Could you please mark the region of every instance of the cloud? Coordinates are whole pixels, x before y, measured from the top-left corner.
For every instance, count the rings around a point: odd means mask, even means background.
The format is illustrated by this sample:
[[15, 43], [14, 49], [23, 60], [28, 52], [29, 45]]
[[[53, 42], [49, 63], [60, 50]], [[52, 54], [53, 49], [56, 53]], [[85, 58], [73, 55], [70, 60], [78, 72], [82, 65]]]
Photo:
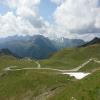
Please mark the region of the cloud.
[[8, 7], [12, 10], [15, 10], [16, 15], [24, 17], [25, 16], [30, 15], [35, 16], [36, 12], [35, 11], [37, 7], [37, 6], [40, 2], [40, 0], [0, 0], [0, 3]]
[[55, 23], [60, 27], [63, 27], [63, 29], [69, 31], [73, 33], [92, 33], [99, 32], [100, 34], [100, 6], [98, 6], [99, 2], [99, 0], [91, 0], [93, 1], [89, 0], [66, 0], [60, 5], [59, 5], [54, 14]]
[[[96, 18], [95, 26], [100, 29], [100, 13], [98, 15]], [[100, 11], [99, 11], [100, 12]]]
[[32, 23], [31, 19], [32, 18], [27, 19], [19, 16], [15, 16], [12, 12], [8, 12], [8, 13], [4, 15], [0, 15], [0, 36], [3, 36], [1, 37], [16, 35], [16, 34], [19, 35], [26, 35], [24, 34], [30, 35], [41, 34], [45, 34], [42, 32], [47, 32], [44, 30], [48, 30], [47, 29], [49, 25], [49, 24], [39, 17], [40, 18], [34, 18], [32, 19], [33, 21]]
[[8, 13], [2, 16], [1, 14], [0, 16], [0, 20], [1, 18], [0, 23], [0, 32], [1, 34], [0, 35], [5, 36], [13, 35], [18, 34], [19, 35], [24, 34], [28, 34], [35, 33], [38, 31], [28, 22], [30, 21], [27, 21], [22, 18], [18, 16], [13, 15], [13, 13], [12, 12], [8, 12]]
[[[0, 15], [0, 36], [4, 36], [2, 37], [6, 36], [18, 34], [19, 35], [27, 34], [31, 35], [38, 34], [43, 34], [44, 31], [47, 32], [45, 31], [49, 25], [46, 21], [44, 21], [42, 17], [38, 15], [38, 13], [36, 11], [37, 5], [39, 4], [40, 0], [3, 0], [1, 1], [0, 2], [1, 3], [9, 7], [10, 9], [11, 7], [11, 11], [10, 11], [3, 15]], [[15, 12], [12, 11], [15, 10]]]
[[16, 8], [24, 6], [31, 7], [40, 3], [40, 0], [0, 0], [0, 4], [1, 3], [11, 8]]
[[57, 7], [55, 11], [54, 12], [53, 17], [54, 19], [51, 24], [41, 17], [38, 12], [39, 9], [38, 9], [40, 2], [43, 2], [43, 0], [0, 0], [0, 4], [2, 4], [6, 6], [11, 10], [9, 11], [8, 9], [8, 12], [2, 15], [0, 15], [0, 36], [6, 36], [18, 34], [19, 35], [27, 34], [31, 35], [38, 34], [42, 34], [49, 37], [53, 38], [62, 37], [71, 38], [75, 38], [80, 37], [80, 38], [88, 36], [90, 38], [91, 38], [95, 35], [94, 34], [100, 33], [100, 9], [99, 0], [59, 0], [51, 0], [51, 2], [55, 3]]
[[52, 0], [50, 1], [58, 5], [62, 4], [65, 0]]

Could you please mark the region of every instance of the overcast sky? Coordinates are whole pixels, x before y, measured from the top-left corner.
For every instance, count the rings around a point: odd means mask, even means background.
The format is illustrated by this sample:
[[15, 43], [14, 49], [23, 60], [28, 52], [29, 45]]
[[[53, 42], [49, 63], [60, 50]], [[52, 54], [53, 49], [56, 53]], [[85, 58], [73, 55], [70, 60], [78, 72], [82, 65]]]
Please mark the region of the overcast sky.
[[86, 40], [91, 39], [96, 36], [99, 36], [100, 38], [100, 0], [0, 0], [0, 37], [3, 37], [15, 35], [29, 35], [42, 34], [49, 37], [54, 38], [58, 37], [75, 38], [81, 38]]

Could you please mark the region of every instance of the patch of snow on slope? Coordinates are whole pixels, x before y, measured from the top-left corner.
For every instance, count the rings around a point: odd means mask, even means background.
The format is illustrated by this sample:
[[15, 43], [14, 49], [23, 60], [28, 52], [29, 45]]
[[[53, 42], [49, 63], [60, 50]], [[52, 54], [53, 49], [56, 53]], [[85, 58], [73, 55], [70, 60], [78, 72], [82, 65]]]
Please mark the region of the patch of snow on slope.
[[64, 75], [68, 74], [67, 75], [73, 76], [77, 79], [81, 79], [85, 77], [91, 73], [87, 73], [77, 72], [66, 72], [68, 73], [63, 73]]

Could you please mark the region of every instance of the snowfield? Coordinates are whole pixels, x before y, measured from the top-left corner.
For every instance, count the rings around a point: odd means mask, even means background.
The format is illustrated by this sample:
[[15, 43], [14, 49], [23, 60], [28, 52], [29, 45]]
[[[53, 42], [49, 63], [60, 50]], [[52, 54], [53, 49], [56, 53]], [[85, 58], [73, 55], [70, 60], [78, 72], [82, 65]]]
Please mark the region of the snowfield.
[[79, 79], [79, 80], [85, 77], [91, 73], [89, 73], [77, 72], [70, 72], [66, 73], [61, 73], [65, 75], [73, 76], [77, 79]]

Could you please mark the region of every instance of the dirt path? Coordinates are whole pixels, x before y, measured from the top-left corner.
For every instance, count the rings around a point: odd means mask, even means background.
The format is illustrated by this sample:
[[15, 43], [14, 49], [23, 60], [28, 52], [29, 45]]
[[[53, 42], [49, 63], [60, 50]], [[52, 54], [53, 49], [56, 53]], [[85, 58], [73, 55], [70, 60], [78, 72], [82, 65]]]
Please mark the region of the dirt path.
[[[79, 71], [80, 69], [83, 68], [84, 66], [87, 65], [89, 62], [93, 61], [97, 63], [100, 63], [100, 61], [97, 60], [98, 59], [92, 58], [82, 64], [79, 66], [70, 70], [61, 70], [61, 69], [54, 69], [54, 68], [41, 68], [41, 66], [40, 63], [37, 61], [35, 62], [37, 64], [37, 67], [36, 68], [31, 67], [31, 68], [18, 68], [18, 66], [10, 66], [10, 67], [5, 68], [3, 71], [5, 72], [7, 72], [7, 71], [20, 71], [20, 70], [52, 70], [52, 71], [57, 71], [60, 72], [60, 74], [66, 74], [71, 76], [74, 76], [76, 79], [81, 79], [84, 78], [86, 76], [96, 71], [96, 70], [98, 70], [98, 69], [93, 70], [91, 73], [82, 73], [82, 72], [76, 72]], [[1, 76], [2, 74], [0, 76]], [[100, 68], [99, 68], [100, 69]]]
[[90, 59], [79, 66], [70, 70], [65, 70], [65, 72], [69, 71], [72, 72], [76, 72], [80, 70], [82, 68], [86, 66], [84, 65], [86, 65], [92, 61], [97, 62], [95, 63], [100, 63], [100, 61], [98, 60], [95, 59], [97, 58], [90, 58]]
[[64, 73], [65, 72], [76, 72], [82, 68], [90, 62], [93, 61], [97, 63], [100, 63], [100, 61], [99, 61], [94, 58], [92, 58], [90, 59], [79, 66], [70, 70], [64, 70], [51, 68], [41, 68], [41, 66], [39, 62], [37, 61], [36, 60], [37, 67], [35, 68], [31, 67], [33, 68], [17, 68], [17, 66], [11, 66], [4, 69], [4, 71], [12, 71], [25, 70], [33, 70], [31, 69], [36, 70], [34, 69], [43, 70], [50, 70], [62, 72]]
[[41, 66], [39, 62], [38, 61], [34, 62], [37, 64], [37, 68], [41, 68]]

